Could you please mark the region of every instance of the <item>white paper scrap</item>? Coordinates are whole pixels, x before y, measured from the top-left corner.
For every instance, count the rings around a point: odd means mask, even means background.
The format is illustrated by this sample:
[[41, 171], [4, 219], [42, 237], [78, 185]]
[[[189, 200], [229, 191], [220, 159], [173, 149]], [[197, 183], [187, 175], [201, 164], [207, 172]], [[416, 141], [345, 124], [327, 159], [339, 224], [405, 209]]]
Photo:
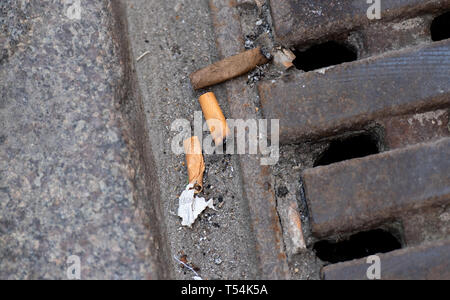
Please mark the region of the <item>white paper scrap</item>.
[[195, 221], [198, 217], [206, 208], [210, 208], [215, 210], [212, 199], [206, 202], [205, 198], [200, 198], [195, 195], [194, 184], [189, 184], [183, 192], [179, 198], [178, 216], [182, 218], [182, 225], [185, 226], [192, 227]]

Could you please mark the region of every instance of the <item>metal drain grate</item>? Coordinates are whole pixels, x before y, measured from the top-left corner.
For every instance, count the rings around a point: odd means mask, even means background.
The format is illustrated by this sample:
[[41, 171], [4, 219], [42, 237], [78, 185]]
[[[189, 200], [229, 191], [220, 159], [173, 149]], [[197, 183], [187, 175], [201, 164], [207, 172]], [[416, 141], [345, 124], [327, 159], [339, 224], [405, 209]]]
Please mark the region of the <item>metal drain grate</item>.
[[299, 142], [307, 138], [313, 138], [331, 135], [357, 127], [390, 115], [399, 115], [415, 111], [422, 111], [436, 107], [448, 107], [450, 103], [449, 67], [450, 63], [450, 41], [445, 41], [414, 49], [410, 49], [380, 57], [337, 66], [332, 69], [308, 73], [296, 72], [289, 78], [283, 80], [263, 82], [259, 87], [262, 107], [266, 117], [272, 119], [280, 119], [280, 139], [281, 143]]
[[321, 237], [350, 232], [366, 227], [372, 227], [383, 223], [427, 206], [436, 206], [448, 204], [450, 197], [450, 139], [444, 139], [434, 143], [423, 144], [368, 157], [361, 159], [355, 159], [328, 166], [305, 170], [304, 179], [306, 195], [310, 209], [312, 228], [314, 235]]
[[[429, 42], [416, 47], [404, 47], [415, 46], [414, 31], [430, 32], [432, 18], [450, 5], [450, 1], [406, 1], [385, 1], [382, 13], [383, 19], [376, 23], [370, 22], [366, 16], [367, 7], [364, 1], [349, 1], [346, 6], [332, 1], [271, 1], [276, 36], [287, 45], [306, 45], [315, 40], [329, 39], [337, 36], [349, 40], [359, 38], [359, 57], [378, 55], [350, 64], [337, 66], [332, 69], [306, 73], [296, 72], [290, 77], [260, 84], [259, 89], [263, 110], [266, 118], [280, 118], [282, 143], [296, 143], [311, 139], [320, 139], [354, 130], [359, 130], [372, 123], [383, 124], [387, 149], [402, 148], [380, 154], [307, 170], [303, 172], [303, 177], [313, 236], [317, 238], [332, 238], [372, 228], [394, 221], [400, 221], [403, 227], [406, 246], [415, 246], [427, 240], [415, 225], [408, 221], [414, 214], [431, 221], [433, 215], [426, 212], [428, 208], [447, 207], [450, 203], [450, 144], [448, 122], [448, 109], [450, 105], [450, 41], [446, 40], [438, 43]], [[447, 241], [421, 248], [410, 248], [384, 255], [383, 260], [389, 271], [383, 278], [424, 278], [449, 278], [449, 273], [437, 271], [447, 269], [450, 262], [447, 254], [450, 248]], [[323, 268], [324, 279], [350, 278], [366, 278], [367, 265], [365, 260], [349, 262]], [[387, 40], [394, 40], [386, 29], [402, 24], [406, 29], [408, 22], [421, 24], [410, 26], [403, 34], [402, 49], [389, 53], [394, 47], [388, 43], [373, 47], [382, 35], [388, 36]], [[427, 114], [404, 117], [409, 113], [429, 111], [428, 115], [433, 122], [427, 125], [419, 117], [427, 118]], [[438, 222], [444, 228], [436, 239], [447, 239], [448, 223]], [[375, 33], [369, 29], [372, 25], [383, 32]], [[437, 258], [436, 253], [445, 253]]]
[[[385, 266], [382, 278], [386, 280], [437, 280], [450, 278], [450, 243], [448, 240], [431, 243], [417, 247], [394, 251], [386, 254], [379, 255], [381, 260]], [[367, 269], [368, 267], [366, 258], [349, 262], [332, 265], [325, 267], [322, 271], [322, 275], [325, 280], [344, 280], [367, 279]]]
[[[280, 143], [284, 145], [319, 142], [355, 132], [364, 132], [368, 127], [379, 126], [383, 141], [379, 153], [305, 170], [302, 174], [312, 238], [333, 240], [394, 222], [401, 224], [403, 249], [380, 255], [385, 268], [384, 279], [449, 279], [450, 225], [444, 215], [450, 205], [450, 136], [449, 119], [450, 97], [450, 40], [432, 42], [430, 29], [432, 21], [450, 7], [450, 1], [430, 0], [426, 1], [412, 0], [384, 1], [382, 8], [382, 20], [368, 20], [366, 1], [309, 1], [288, 0], [284, 1], [270, 1], [275, 37], [283, 45], [299, 51], [329, 41], [349, 43], [357, 50], [358, 61], [306, 73], [299, 70], [292, 70], [282, 78], [267, 80], [257, 86], [264, 118], [280, 120]], [[257, 168], [252, 174], [244, 174], [244, 187], [250, 205], [264, 278], [287, 278], [285, 250], [279, 244], [281, 236], [277, 218], [273, 214], [275, 208], [273, 187], [269, 184], [270, 170]], [[211, 1], [219, 47], [222, 55], [231, 55], [239, 50], [241, 32], [231, 9], [217, 1]], [[229, 103], [234, 118], [253, 118], [255, 104], [241, 101], [255, 95], [236, 80], [227, 84]], [[322, 271], [323, 279], [365, 279], [367, 267], [366, 259], [325, 266]], [[247, 159], [240, 159], [244, 170], [252, 166]], [[290, 233], [292, 228], [285, 226], [284, 231]]]
[[[304, 1], [298, 0], [288, 0], [282, 1], [274, 0], [270, 0], [274, 27], [278, 40], [286, 46], [295, 46], [302, 44], [319, 40], [324, 40], [344, 34], [357, 28], [368, 26], [372, 26], [377, 23], [367, 17], [368, 6], [367, 1], [355, 0], [342, 1], [336, 0], [308, 0]], [[382, 1], [381, 10], [381, 22], [395, 21], [400, 19], [404, 20], [421, 15], [430, 14], [439, 14], [450, 8], [450, 1], [446, 0], [390, 0], [388, 1]], [[384, 32], [384, 37], [389, 39], [392, 32]]]

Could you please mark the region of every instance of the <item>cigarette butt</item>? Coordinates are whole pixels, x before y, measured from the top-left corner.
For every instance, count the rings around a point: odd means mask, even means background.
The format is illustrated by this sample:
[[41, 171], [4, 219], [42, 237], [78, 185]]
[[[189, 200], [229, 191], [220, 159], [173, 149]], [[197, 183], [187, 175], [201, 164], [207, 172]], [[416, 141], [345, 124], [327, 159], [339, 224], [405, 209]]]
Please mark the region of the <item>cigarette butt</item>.
[[215, 96], [213, 92], [209, 92], [200, 96], [199, 100], [201, 107], [212, 137], [214, 141], [216, 146], [221, 145], [226, 137], [231, 133], [224, 115]]
[[291, 51], [288, 49], [279, 49], [281, 50], [277, 50], [273, 56], [274, 56], [274, 63], [278, 66], [286, 70], [294, 66], [293, 62], [296, 58], [295, 54]]
[[260, 48], [254, 48], [256, 49], [249, 50], [234, 56], [232, 56], [208, 66], [195, 72], [190, 75], [191, 84], [196, 90], [217, 84], [239, 76], [245, 74], [254, 69], [258, 66], [267, 63], [268, 59], [262, 54]]
[[298, 207], [296, 203], [292, 203], [289, 208], [288, 212], [289, 226], [288, 231], [291, 239], [294, 252], [296, 254], [305, 249], [306, 249], [306, 244], [304, 238], [302, 227], [301, 219], [300, 215], [298, 211]]
[[184, 141], [184, 148], [186, 156], [186, 160], [189, 182], [189, 183], [194, 185], [197, 194], [203, 190], [203, 177], [205, 169], [204, 158], [203, 160], [202, 149], [201, 144], [198, 137], [194, 136]]

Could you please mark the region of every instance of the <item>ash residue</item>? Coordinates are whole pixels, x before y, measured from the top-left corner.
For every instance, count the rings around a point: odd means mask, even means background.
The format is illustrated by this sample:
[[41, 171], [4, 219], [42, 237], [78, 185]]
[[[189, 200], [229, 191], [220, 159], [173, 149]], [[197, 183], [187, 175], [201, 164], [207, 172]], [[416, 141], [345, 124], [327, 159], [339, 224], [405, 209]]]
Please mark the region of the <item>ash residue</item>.
[[254, 70], [249, 73], [248, 76], [247, 84], [253, 87], [254, 85], [265, 77], [266, 70], [268, 69], [268, 65], [266, 64], [267, 65], [259, 66]]
[[[241, 25], [244, 41], [244, 45], [246, 49], [252, 49], [257, 47], [261, 47], [263, 53], [267, 58], [271, 59], [273, 50], [277, 45], [274, 38], [271, 15], [268, 1], [266, 1], [260, 8], [256, 6], [247, 6], [239, 7], [241, 21]], [[248, 74], [248, 79], [247, 84], [254, 88], [256, 83], [264, 79], [268, 80], [280, 77], [284, 72], [278, 69], [271, 63], [269, 63], [254, 70]]]
[[271, 43], [274, 39], [272, 30], [270, 10], [267, 1], [260, 8], [256, 7], [256, 6], [250, 9], [241, 8], [240, 10], [242, 22], [249, 23], [243, 28], [245, 40], [245, 49], [251, 49], [260, 46], [265, 47], [272, 48], [272, 43], [267, 44], [267, 40], [264, 41], [259, 38], [262, 36], [266, 36]]

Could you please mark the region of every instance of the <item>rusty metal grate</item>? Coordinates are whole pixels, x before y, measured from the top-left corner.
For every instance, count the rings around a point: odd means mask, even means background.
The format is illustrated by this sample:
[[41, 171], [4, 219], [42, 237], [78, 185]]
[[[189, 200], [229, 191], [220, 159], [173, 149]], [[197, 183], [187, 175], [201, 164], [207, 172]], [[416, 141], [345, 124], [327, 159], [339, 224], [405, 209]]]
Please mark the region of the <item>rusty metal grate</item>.
[[[328, 144], [315, 154], [316, 161], [302, 170], [300, 196], [305, 201], [307, 226], [311, 236], [309, 246], [338, 242], [362, 232], [372, 232], [393, 224], [402, 248], [394, 247], [380, 256], [387, 269], [383, 279], [411, 279], [450, 278], [450, 252], [448, 211], [450, 206], [450, 40], [431, 38], [437, 23], [445, 19], [444, 12], [450, 9], [450, 1], [428, 0], [399, 0], [382, 2], [382, 20], [368, 20], [366, 1], [301, 1], [297, 0], [275, 1], [270, 2], [275, 39], [278, 43], [299, 53], [327, 43], [343, 43], [355, 48], [357, 60], [310, 72], [292, 70], [281, 78], [272, 78], [258, 84], [258, 94], [264, 118], [280, 120], [280, 143], [284, 146], [321, 143]], [[244, 179], [244, 187], [251, 206], [262, 265], [262, 274], [271, 278], [287, 278], [287, 267], [286, 251], [280, 243], [281, 235], [276, 216], [270, 213], [277, 209], [274, 188], [268, 182], [270, 170], [258, 168], [243, 178], [256, 178], [248, 181]], [[233, 20], [234, 16], [227, 7], [212, 0], [219, 49], [224, 56], [239, 51], [240, 30]], [[365, 279], [367, 267], [365, 258], [346, 262], [336, 261], [322, 269], [322, 279]], [[228, 83], [229, 101], [234, 118], [252, 118], [255, 104], [235, 100], [255, 96], [238, 82]], [[358, 147], [348, 139], [362, 135], [372, 138], [371, 151], [320, 163], [320, 157], [332, 156], [348, 147]], [[282, 228], [286, 236], [299, 229], [292, 222]], [[251, 162], [241, 159], [243, 169], [255, 167]], [[324, 66], [318, 65], [301, 69], [308, 71]], [[228, 43], [230, 31], [235, 38], [234, 43]], [[226, 20], [234, 25], [223, 26]], [[333, 150], [333, 143], [342, 147]], [[301, 204], [292, 204], [299, 211]], [[365, 142], [356, 140], [356, 144]]]
[[[348, 41], [357, 36], [361, 42], [358, 46], [359, 57], [374, 55], [374, 57], [320, 72], [310, 73], [297, 72], [288, 79], [262, 83], [259, 88], [263, 110], [267, 118], [280, 118], [282, 143], [297, 143], [310, 139], [315, 140], [362, 129], [372, 123], [383, 124], [386, 149], [384, 153], [376, 155], [376, 151], [366, 153], [367, 157], [331, 164], [342, 160], [326, 161], [328, 166], [309, 169], [302, 173], [313, 236], [319, 239], [335, 239], [394, 221], [400, 221], [406, 234], [403, 238], [406, 246], [418, 246], [420, 238], [414, 237], [421, 229], [406, 227], [414, 225], [405, 221], [412, 214], [420, 215], [427, 220], [433, 218], [425, 212], [431, 207], [446, 207], [450, 202], [450, 142], [448, 128], [448, 109], [450, 105], [450, 41], [445, 40], [447, 32], [443, 29], [448, 19], [446, 14], [438, 16], [440, 10], [448, 7], [450, 1], [412, 1], [406, 0], [383, 3], [385, 19], [374, 24], [367, 20], [362, 1], [349, 1], [349, 7], [343, 7], [335, 1], [271, 1], [276, 34], [279, 39], [289, 45], [309, 45], [312, 41], [339, 37]], [[433, 267], [440, 269], [450, 264], [449, 255], [443, 255], [441, 259], [428, 260], [437, 251], [450, 250], [448, 243], [431, 246], [421, 251], [409, 248], [403, 253], [387, 255], [388, 266], [395, 265], [398, 270], [387, 275], [396, 278], [407, 278], [409, 273], [414, 278], [449, 278], [448, 272], [432, 273]], [[323, 268], [324, 279], [345, 278], [364, 278], [365, 273], [360, 273], [366, 262], [362, 260]], [[439, 117], [434, 122], [443, 126], [442, 136], [436, 136], [433, 130], [417, 130], [422, 125], [415, 125], [411, 116], [405, 121], [404, 116], [416, 112], [427, 112], [445, 118], [439, 121]], [[406, 24], [412, 19], [421, 24], [413, 31], [404, 30], [401, 48], [394, 52], [388, 28]], [[428, 42], [418, 47], [406, 47], [415, 43], [414, 31], [430, 31], [430, 41], [444, 40], [439, 43]], [[411, 268], [409, 259], [416, 254], [430, 269]], [[387, 38], [388, 43], [380, 48], [372, 47], [383, 33]], [[410, 140], [399, 147], [390, 147], [389, 142], [397, 139]], [[315, 244], [316, 250], [325, 245], [330, 242], [325, 240]], [[370, 28], [372, 24], [383, 32], [373, 34]], [[351, 255], [357, 245], [353, 245], [347, 260], [359, 258]], [[401, 131], [396, 130], [395, 121], [403, 123]], [[340, 149], [333, 149], [326, 149], [338, 156]], [[441, 226], [448, 228], [448, 224], [442, 222]], [[449, 238], [444, 233], [440, 238]], [[323, 251], [316, 251], [321, 257]], [[350, 243], [351, 238], [342, 243]]]

